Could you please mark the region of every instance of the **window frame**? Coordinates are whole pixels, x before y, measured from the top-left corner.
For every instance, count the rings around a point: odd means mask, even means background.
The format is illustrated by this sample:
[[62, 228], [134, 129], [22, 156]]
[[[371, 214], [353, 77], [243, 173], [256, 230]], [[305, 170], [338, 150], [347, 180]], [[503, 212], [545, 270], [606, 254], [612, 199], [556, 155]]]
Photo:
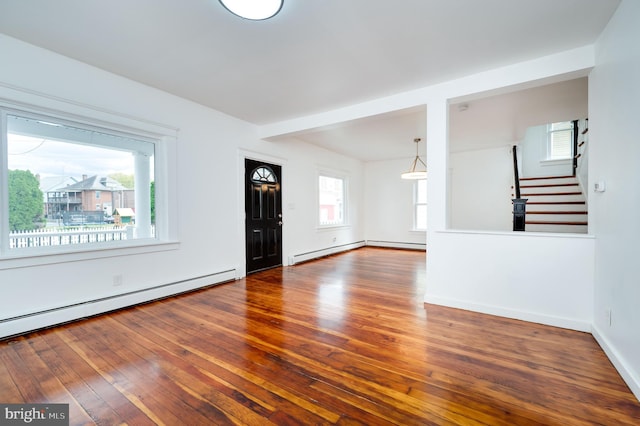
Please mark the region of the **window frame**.
[[[316, 181], [316, 220], [318, 229], [325, 229], [345, 227], [349, 226], [348, 215], [348, 193], [349, 180], [347, 174], [324, 169], [320, 169], [317, 174]], [[342, 181], [342, 194], [343, 198], [342, 207], [342, 221], [339, 223], [322, 223], [321, 217], [320, 180], [322, 177], [340, 180]]]
[[[0, 98], [0, 270], [31, 266], [150, 252], [170, 250], [177, 248], [176, 208], [171, 206], [168, 199], [175, 199], [175, 189], [173, 172], [176, 167], [171, 153], [175, 152], [177, 137], [177, 130], [166, 126], [81, 105], [68, 104], [62, 100], [57, 100], [59, 110]], [[8, 214], [9, 210], [8, 191], [8, 123], [7, 116], [15, 116], [38, 120], [43, 120], [79, 128], [98, 131], [108, 134], [115, 134], [153, 144], [156, 224], [154, 237], [149, 238], [141, 238], [130, 240], [9, 249], [9, 240], [10, 234]], [[68, 109], [77, 111], [80, 113], [64, 112]], [[42, 103], [48, 99], [37, 98]]]
[[[427, 207], [427, 193], [426, 195], [427, 187], [427, 179], [419, 179], [414, 181], [413, 190], [413, 226], [412, 231], [421, 232], [427, 232], [427, 223], [424, 228], [418, 228], [418, 213], [419, 207], [425, 206], [425, 214]], [[424, 202], [420, 202], [420, 196], [419, 191], [421, 182], [424, 182], [425, 188], [424, 187], [425, 194], [425, 198]], [[426, 215], [425, 220], [426, 222]]]
[[[573, 132], [574, 130], [572, 121], [561, 121], [559, 122], [549, 123], [547, 126], [547, 161], [557, 161], [570, 160], [572, 156]], [[569, 132], [568, 142], [569, 146], [569, 153], [565, 156], [554, 156], [554, 145], [553, 140], [554, 134], [558, 134], [564, 132]], [[564, 124], [562, 123], [567, 123], [567, 128], [553, 129], [554, 125]]]

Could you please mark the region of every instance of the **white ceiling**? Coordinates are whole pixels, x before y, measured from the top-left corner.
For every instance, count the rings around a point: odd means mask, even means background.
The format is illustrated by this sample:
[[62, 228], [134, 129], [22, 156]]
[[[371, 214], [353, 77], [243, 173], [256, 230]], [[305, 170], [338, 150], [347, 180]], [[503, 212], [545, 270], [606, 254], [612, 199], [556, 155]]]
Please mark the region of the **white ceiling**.
[[425, 137], [426, 133], [426, 107], [423, 106], [369, 117], [309, 131], [294, 135], [296, 138], [363, 161], [374, 161], [386, 159], [405, 158], [415, 156], [416, 148], [413, 141], [417, 137], [421, 138], [423, 142], [419, 144], [420, 156], [426, 155]]
[[[246, 21], [231, 14], [215, 0], [54, 0], [3, 1], [0, 16], [0, 31], [8, 35], [213, 108], [255, 124], [266, 124], [326, 111], [506, 65], [594, 43], [619, 3], [617, 0], [286, 0], [280, 14], [267, 21]], [[413, 138], [424, 132], [424, 110], [412, 110], [306, 134], [302, 139], [367, 160], [390, 157], [394, 144], [403, 143], [411, 151]]]

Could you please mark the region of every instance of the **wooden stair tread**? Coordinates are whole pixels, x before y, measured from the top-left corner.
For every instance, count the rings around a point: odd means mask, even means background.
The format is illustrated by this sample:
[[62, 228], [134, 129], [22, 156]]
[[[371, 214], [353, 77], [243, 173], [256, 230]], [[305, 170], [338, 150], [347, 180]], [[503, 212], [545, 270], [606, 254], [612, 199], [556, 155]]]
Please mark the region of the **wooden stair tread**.
[[558, 179], [575, 178], [575, 176], [569, 175], [565, 176], [554, 176], [534, 177], [522, 177], [518, 180], [522, 181], [531, 180], [552, 179]]
[[586, 211], [527, 211], [526, 213], [527, 215], [532, 214], [543, 214], [552, 215], [556, 214], [563, 215], [585, 215], [589, 213]]
[[529, 202], [529, 201], [525, 204], [530, 205], [578, 205], [582, 205], [586, 204], [586, 201], [535, 201]]
[[583, 193], [581, 192], [551, 192], [549, 193], [535, 193], [521, 194], [521, 198], [522, 198], [526, 196], [553, 196], [574, 195], [580, 195]]
[[550, 184], [530, 185], [520, 185], [520, 188], [543, 188], [552, 187], [562, 187], [577, 186], [580, 184], [576, 183], [563, 183], [561, 184]]
[[583, 225], [588, 225], [588, 222], [584, 221], [528, 221], [528, 220], [524, 223], [534, 225], [574, 225], [578, 226]]

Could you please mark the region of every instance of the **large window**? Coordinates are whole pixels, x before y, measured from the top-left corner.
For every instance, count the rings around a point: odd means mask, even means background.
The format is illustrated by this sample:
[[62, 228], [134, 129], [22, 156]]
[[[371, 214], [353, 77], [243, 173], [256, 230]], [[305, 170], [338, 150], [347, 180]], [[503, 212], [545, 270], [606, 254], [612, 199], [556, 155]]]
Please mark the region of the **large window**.
[[335, 226], [344, 225], [346, 216], [345, 205], [346, 183], [345, 179], [340, 177], [321, 174], [319, 176], [319, 226]]
[[155, 140], [114, 130], [16, 110], [0, 110], [2, 117], [2, 163], [0, 193], [0, 224], [1, 228], [0, 255], [32, 250], [59, 252], [64, 250], [127, 245], [127, 241], [155, 238], [154, 172]]
[[548, 124], [548, 159], [553, 160], [567, 159], [571, 158], [572, 153], [573, 133], [573, 124], [570, 120], [566, 122], [559, 122]]
[[421, 179], [414, 182], [414, 209], [413, 207], [414, 214], [414, 230], [421, 231], [426, 231], [427, 227], [427, 180]]

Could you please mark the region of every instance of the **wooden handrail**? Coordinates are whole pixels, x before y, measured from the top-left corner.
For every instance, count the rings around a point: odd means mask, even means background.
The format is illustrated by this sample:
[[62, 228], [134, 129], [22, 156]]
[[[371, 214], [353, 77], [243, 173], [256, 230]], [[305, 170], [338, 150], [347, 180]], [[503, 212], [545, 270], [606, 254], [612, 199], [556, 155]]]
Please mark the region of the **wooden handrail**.
[[578, 164], [578, 142], [579, 124], [579, 120], [573, 120], [573, 144], [572, 148], [573, 164], [572, 171], [574, 178], [576, 175]]
[[513, 231], [525, 231], [526, 221], [526, 205], [527, 199], [521, 199], [520, 183], [517, 156], [517, 146], [513, 145], [512, 151], [513, 157], [514, 176], [515, 184], [514, 186], [515, 190], [515, 197], [512, 201], [513, 207]]
[[515, 184], [515, 198], [519, 199], [521, 196], [520, 189], [519, 174], [518, 170], [517, 153], [517, 145], [513, 145], [512, 151], [513, 155], [514, 176]]

